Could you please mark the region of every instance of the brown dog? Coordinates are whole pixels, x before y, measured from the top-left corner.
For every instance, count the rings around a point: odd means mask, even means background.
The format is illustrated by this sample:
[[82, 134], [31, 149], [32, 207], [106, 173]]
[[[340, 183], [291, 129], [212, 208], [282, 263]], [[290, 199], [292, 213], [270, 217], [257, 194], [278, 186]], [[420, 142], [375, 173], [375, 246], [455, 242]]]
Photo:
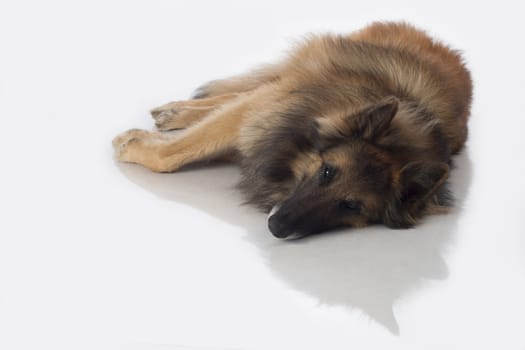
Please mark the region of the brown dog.
[[[268, 225], [272, 233], [278, 238], [292, 238], [343, 226], [359, 227], [372, 223], [381, 223], [396, 228], [413, 226], [424, 214], [443, 212], [450, 201], [446, 186], [452, 155], [460, 152], [467, 136], [467, 122], [471, 102], [472, 86], [470, 76], [458, 53], [411, 26], [403, 23], [376, 23], [347, 36], [329, 35], [312, 37], [298, 48], [284, 61], [232, 78], [210, 82], [199, 89], [193, 100], [169, 103], [151, 111], [160, 132], [129, 130], [113, 140], [117, 158], [121, 161], [141, 164], [157, 172], [172, 172], [191, 162], [227, 157], [240, 163], [243, 177], [240, 186], [250, 201], [270, 213]], [[179, 134], [163, 132], [174, 129], [187, 129]]]

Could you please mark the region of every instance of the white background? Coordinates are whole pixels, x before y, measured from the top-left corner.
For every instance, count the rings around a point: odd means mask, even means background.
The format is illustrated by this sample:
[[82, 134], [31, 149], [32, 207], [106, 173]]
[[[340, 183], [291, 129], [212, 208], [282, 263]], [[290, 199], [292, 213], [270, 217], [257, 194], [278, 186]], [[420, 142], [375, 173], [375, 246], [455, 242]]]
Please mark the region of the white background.
[[[525, 124], [524, 21], [519, 2], [397, 1], [248, 2], [244, 1], [1, 1], [0, 10], [0, 349], [287, 349], [525, 349]], [[294, 40], [311, 31], [349, 32], [377, 19], [406, 19], [463, 51], [476, 84], [468, 144], [451, 176], [459, 207], [449, 215], [430, 218], [414, 230], [396, 231], [375, 227], [290, 242], [276, 241], [266, 229], [265, 215], [241, 204], [242, 199], [234, 187], [239, 175], [234, 166], [218, 166], [172, 174], [154, 174], [137, 166], [116, 164], [112, 158], [111, 137], [131, 127], [152, 128], [148, 110], [167, 101], [187, 98], [200, 83], [244, 71], [254, 65], [279, 58]]]

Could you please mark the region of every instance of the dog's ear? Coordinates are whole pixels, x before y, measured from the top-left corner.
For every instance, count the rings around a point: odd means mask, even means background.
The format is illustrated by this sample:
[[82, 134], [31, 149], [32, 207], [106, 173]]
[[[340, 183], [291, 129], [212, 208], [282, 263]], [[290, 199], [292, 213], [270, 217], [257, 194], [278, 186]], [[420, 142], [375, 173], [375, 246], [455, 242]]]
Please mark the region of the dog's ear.
[[352, 136], [358, 136], [371, 141], [381, 136], [386, 132], [398, 110], [399, 100], [395, 97], [389, 97], [376, 104], [366, 108], [361, 111], [356, 115], [352, 116], [350, 120]]
[[402, 203], [410, 205], [423, 202], [435, 193], [438, 188], [445, 182], [448, 177], [449, 172], [449, 168], [447, 164], [441, 162], [427, 161], [418, 161], [416, 162], [412, 162], [403, 167], [400, 172], [400, 198]]
[[323, 144], [329, 146], [340, 142], [349, 137], [354, 138], [362, 138], [371, 141], [373, 141], [383, 135], [388, 129], [398, 109], [399, 101], [396, 97], [389, 97], [375, 104], [364, 108], [350, 115], [340, 116], [333, 118], [324, 118], [318, 119], [318, 128]]

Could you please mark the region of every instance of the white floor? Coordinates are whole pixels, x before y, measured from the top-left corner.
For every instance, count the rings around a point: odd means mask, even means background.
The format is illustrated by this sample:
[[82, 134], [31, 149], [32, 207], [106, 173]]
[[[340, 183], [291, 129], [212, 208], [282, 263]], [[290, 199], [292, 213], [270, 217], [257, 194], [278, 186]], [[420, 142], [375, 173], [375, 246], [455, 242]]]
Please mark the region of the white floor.
[[[199, 349], [525, 349], [525, 69], [523, 11], [510, 2], [499, 1], [492, 7], [480, 3], [388, 1], [357, 6], [351, 2], [326, 0], [317, 6], [288, 2], [194, 1], [13, 1], [0, 3], [0, 206], [0, 349]], [[256, 64], [279, 57], [292, 40], [309, 31], [351, 31], [375, 19], [408, 19], [464, 51], [476, 85], [468, 148], [457, 158], [452, 180], [458, 208], [448, 216], [432, 217], [416, 229], [395, 231], [380, 227], [324, 235], [293, 242], [276, 241], [266, 229], [265, 215], [241, 204], [242, 199], [234, 187], [239, 175], [235, 167], [218, 166], [172, 174], [154, 174], [137, 166], [116, 164], [112, 159], [111, 138], [130, 127], [152, 128], [147, 110], [172, 99], [184, 99], [202, 82], [240, 72]]]

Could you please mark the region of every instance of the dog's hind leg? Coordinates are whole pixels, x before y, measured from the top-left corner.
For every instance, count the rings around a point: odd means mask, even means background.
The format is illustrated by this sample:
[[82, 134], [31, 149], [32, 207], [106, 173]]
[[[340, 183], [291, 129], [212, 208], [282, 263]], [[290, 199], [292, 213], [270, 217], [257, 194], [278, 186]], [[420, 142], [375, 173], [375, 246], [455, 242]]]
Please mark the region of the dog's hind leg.
[[250, 72], [224, 79], [214, 80], [203, 85], [196, 90], [193, 96], [194, 99], [200, 99], [227, 94], [236, 93], [248, 92], [256, 89], [262, 85], [279, 81], [282, 77], [284, 69], [283, 64], [274, 64], [261, 67]]
[[239, 94], [227, 94], [203, 99], [171, 102], [156, 108], [151, 111], [151, 115], [155, 121], [155, 125], [159, 130], [164, 131], [187, 128], [203, 119], [211, 112], [215, 109], [232, 100], [239, 96]]
[[243, 120], [250, 105], [251, 95], [244, 95], [228, 103], [221, 108], [215, 110], [205, 119], [177, 135], [159, 132], [152, 132], [134, 129], [117, 136], [113, 141], [117, 159], [121, 161], [141, 164], [150, 169], [157, 172], [172, 172], [187, 164], [198, 161], [221, 158], [235, 152], [240, 128]]

